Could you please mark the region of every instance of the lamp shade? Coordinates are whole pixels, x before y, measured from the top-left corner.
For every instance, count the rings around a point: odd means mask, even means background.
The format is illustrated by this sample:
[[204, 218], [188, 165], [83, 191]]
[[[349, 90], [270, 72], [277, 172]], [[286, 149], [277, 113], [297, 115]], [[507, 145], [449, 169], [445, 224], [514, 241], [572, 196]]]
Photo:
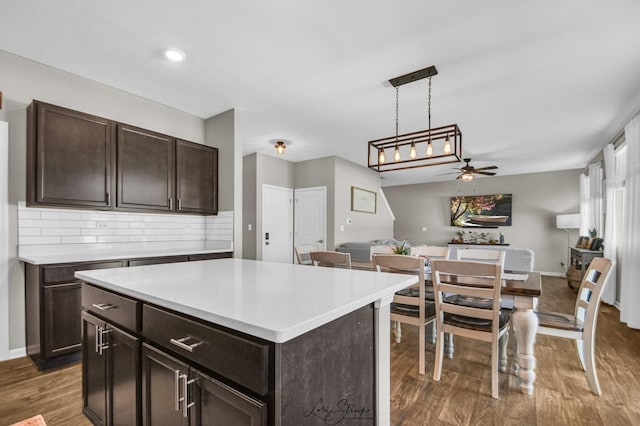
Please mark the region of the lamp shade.
[[580, 214], [564, 214], [556, 216], [556, 228], [561, 229], [576, 229], [580, 228]]

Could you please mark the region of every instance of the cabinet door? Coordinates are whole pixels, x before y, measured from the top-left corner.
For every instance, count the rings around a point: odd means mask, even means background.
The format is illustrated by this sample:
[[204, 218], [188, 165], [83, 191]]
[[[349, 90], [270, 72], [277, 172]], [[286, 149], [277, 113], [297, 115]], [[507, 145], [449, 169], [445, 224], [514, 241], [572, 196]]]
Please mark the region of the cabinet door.
[[82, 332], [83, 338], [82, 349], [83, 353], [82, 374], [83, 412], [91, 421], [95, 425], [106, 425], [106, 382], [107, 378], [106, 367], [106, 355], [99, 350], [100, 336], [101, 330], [104, 330], [106, 326], [105, 322], [83, 311], [82, 316]]
[[168, 211], [174, 209], [173, 201], [174, 187], [174, 143], [171, 137], [146, 130], [118, 123], [117, 142], [117, 157], [118, 199], [117, 206], [129, 209], [160, 210]]
[[190, 409], [191, 426], [223, 425], [228, 426], [258, 426], [267, 424], [267, 413], [266, 404], [250, 397], [192, 368], [190, 375], [190, 380], [194, 395], [190, 399], [194, 404]]
[[28, 203], [67, 206], [82, 206], [98, 208], [112, 207], [114, 176], [115, 154], [115, 136], [112, 122], [106, 119], [48, 104], [36, 102], [29, 108], [28, 167]]
[[109, 425], [116, 426], [128, 426], [140, 424], [140, 339], [108, 324], [107, 329], [108, 344], [104, 351], [107, 355], [107, 365], [108, 379], [107, 386], [109, 421]]
[[81, 331], [80, 327], [81, 313], [81, 283], [76, 283], [43, 286], [43, 333], [44, 357], [47, 358], [77, 351], [81, 349]]
[[143, 425], [150, 426], [170, 425], [175, 426], [188, 425], [188, 418], [182, 416], [183, 401], [179, 401], [183, 394], [180, 377], [188, 374], [188, 367], [183, 363], [148, 345], [143, 344], [142, 349], [142, 411]]
[[218, 168], [218, 152], [216, 148], [176, 139], [176, 184], [177, 210], [183, 212], [217, 214]]

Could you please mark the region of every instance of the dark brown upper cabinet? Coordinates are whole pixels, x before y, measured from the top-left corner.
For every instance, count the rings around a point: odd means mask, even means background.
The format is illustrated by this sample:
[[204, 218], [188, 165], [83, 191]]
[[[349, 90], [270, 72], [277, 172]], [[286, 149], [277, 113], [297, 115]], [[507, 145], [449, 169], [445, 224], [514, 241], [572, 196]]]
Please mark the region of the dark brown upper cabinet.
[[28, 109], [29, 118], [27, 152], [27, 203], [57, 206], [103, 208], [113, 208], [115, 183], [114, 167], [115, 163], [115, 140], [114, 123], [106, 119], [40, 102], [34, 101]]
[[177, 212], [213, 215], [217, 214], [218, 184], [218, 152], [217, 148], [177, 139], [173, 137], [34, 100], [28, 110], [27, 177], [27, 205], [40, 206], [158, 212]]
[[181, 140], [176, 140], [176, 185], [177, 211], [191, 213], [217, 214], [218, 150], [212, 147]]
[[174, 141], [171, 137], [150, 131], [118, 123], [117, 142], [117, 186], [118, 190], [117, 207], [123, 207], [128, 209], [159, 210], [174, 211], [174, 190], [175, 174]]

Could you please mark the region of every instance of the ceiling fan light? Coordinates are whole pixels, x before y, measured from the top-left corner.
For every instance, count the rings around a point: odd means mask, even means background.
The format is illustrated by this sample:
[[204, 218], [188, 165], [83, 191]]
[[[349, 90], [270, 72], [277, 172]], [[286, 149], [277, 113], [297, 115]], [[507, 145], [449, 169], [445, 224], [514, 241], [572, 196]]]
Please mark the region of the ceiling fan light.
[[379, 151], [378, 162], [380, 164], [384, 164], [386, 161], [386, 156], [384, 151], [385, 150], [381, 148]]
[[474, 177], [473, 173], [467, 172], [466, 172], [461, 175], [461, 179], [464, 181], [471, 181], [475, 178]]
[[275, 149], [278, 155], [282, 155], [284, 152], [286, 148], [286, 146], [283, 141], [278, 141], [274, 146]]
[[425, 151], [426, 156], [431, 157], [433, 156], [434, 150], [431, 142], [429, 139], [429, 141], [426, 148], [426, 153]]
[[396, 144], [394, 152], [394, 157], [393, 157], [395, 162], [396, 162], [400, 161], [401, 157], [400, 150], [399, 151], [399, 146]]
[[417, 153], [414, 140], [412, 141], [410, 149], [409, 155], [411, 159], [415, 159], [417, 157]]
[[444, 154], [449, 154], [452, 152], [452, 148], [451, 143], [449, 137], [449, 136], [447, 133], [443, 150]]

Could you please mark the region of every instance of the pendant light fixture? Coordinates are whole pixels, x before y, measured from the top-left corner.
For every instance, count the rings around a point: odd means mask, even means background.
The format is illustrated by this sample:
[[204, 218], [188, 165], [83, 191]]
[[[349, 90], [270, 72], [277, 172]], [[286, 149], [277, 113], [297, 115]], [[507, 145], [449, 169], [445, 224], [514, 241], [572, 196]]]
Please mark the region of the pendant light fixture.
[[[431, 123], [431, 78], [439, 73], [434, 65], [423, 69], [388, 80], [396, 90], [396, 131], [395, 136], [374, 140], [368, 142], [368, 167], [381, 172], [414, 168], [460, 162], [462, 154], [462, 137], [461, 132], [457, 124], [453, 124], [432, 128]], [[428, 78], [427, 115], [428, 129], [406, 134], [399, 134], [399, 86], [420, 80]], [[386, 148], [393, 148], [393, 162], [388, 163], [384, 152]]]

